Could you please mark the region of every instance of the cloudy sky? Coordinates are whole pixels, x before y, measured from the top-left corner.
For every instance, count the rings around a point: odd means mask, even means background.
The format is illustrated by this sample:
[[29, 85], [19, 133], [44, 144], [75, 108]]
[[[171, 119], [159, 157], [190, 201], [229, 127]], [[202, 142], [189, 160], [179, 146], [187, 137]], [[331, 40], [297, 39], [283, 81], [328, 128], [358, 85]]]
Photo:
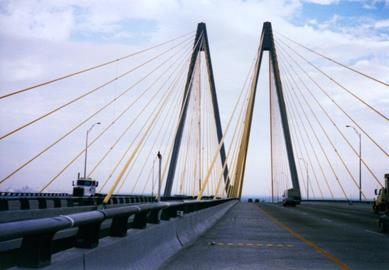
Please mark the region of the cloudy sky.
[[[188, 1], [127, 1], [123, 0], [103, 1], [76, 1], [0, 0], [0, 95], [96, 64], [122, 56], [195, 30], [197, 23], [206, 21], [223, 128], [227, 121], [256, 52], [263, 22], [271, 21], [276, 35], [283, 34], [324, 54], [389, 83], [389, 1], [336, 0]], [[109, 70], [62, 85], [2, 100], [0, 108], [1, 135], [61, 104], [81, 91], [89, 88], [106, 78], [111, 78], [125, 68], [117, 65], [114, 70]], [[88, 108], [74, 108], [57, 117], [53, 117], [34, 129], [25, 130], [0, 142], [0, 178], [4, 177], [69, 128], [75, 113], [92, 112], [94, 107], [102, 103], [103, 95], [85, 104]], [[268, 101], [265, 89], [267, 68], [263, 68], [257, 99], [244, 190], [245, 194], [270, 195], [268, 131]], [[82, 137], [87, 125], [73, 139], [49, 154], [44, 161], [30, 164], [29, 168], [21, 171], [1, 185], [0, 189], [17, 189], [27, 185], [38, 191], [64, 162], [83, 145]], [[342, 69], [327, 62], [320, 62], [312, 54], [308, 56], [331, 74], [335, 76], [369, 103], [387, 116], [389, 112], [388, 88], [348, 73]], [[346, 107], [388, 152], [389, 131], [387, 123], [347, 96], [335, 91], [328, 81], [323, 83], [340, 103]], [[383, 173], [388, 171], [388, 159], [365, 138], [366, 158], [382, 182]], [[77, 172], [82, 170], [82, 159], [54, 186], [50, 191], [70, 191], [70, 184]], [[372, 197], [377, 184], [364, 169], [363, 175], [366, 179], [366, 196]], [[352, 173], [357, 177], [357, 162], [351, 152], [344, 152]], [[350, 180], [344, 180], [348, 196], [357, 196], [357, 191]], [[339, 112], [333, 111], [343, 129], [350, 122], [341, 116]], [[349, 129], [343, 130], [355, 146], [358, 142], [354, 133]], [[108, 116], [101, 117], [103, 124], [108, 122]], [[346, 178], [348, 173], [342, 172], [339, 177]], [[343, 142], [338, 139], [339, 147], [345, 147]], [[323, 98], [324, 104], [331, 103]], [[97, 173], [96, 178], [103, 177]]]

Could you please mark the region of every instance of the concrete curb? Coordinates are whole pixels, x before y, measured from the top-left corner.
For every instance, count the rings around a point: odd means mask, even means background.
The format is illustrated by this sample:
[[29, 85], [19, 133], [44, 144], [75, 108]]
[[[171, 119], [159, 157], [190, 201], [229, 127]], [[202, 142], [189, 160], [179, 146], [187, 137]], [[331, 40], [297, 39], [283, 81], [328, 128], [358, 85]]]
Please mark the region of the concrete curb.
[[175, 218], [168, 221], [162, 221], [158, 225], [148, 224], [147, 228], [142, 230], [133, 229], [129, 230], [127, 236], [122, 238], [106, 237], [101, 239], [98, 247], [90, 250], [74, 248], [58, 253], [53, 256], [51, 265], [44, 269], [153, 269], [157, 269], [162, 266], [165, 262], [183, 248], [191, 244], [201, 235], [213, 226], [237, 201], [231, 201], [216, 206], [187, 214], [182, 217]]

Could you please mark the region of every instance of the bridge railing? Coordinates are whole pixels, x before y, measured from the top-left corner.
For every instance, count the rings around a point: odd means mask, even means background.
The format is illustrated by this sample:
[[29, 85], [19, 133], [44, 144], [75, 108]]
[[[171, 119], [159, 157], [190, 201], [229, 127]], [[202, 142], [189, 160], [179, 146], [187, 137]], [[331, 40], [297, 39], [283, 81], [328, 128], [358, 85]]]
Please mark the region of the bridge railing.
[[[0, 211], [17, 210], [28, 210], [41, 209], [56, 208], [80, 206], [85, 206], [98, 205], [102, 204], [105, 194], [97, 194], [96, 196], [88, 197], [76, 197], [66, 193], [26, 193], [4, 192], [0, 192]], [[108, 204], [116, 205], [117, 204], [143, 203], [154, 202], [156, 201], [154, 196], [140, 195], [113, 195]], [[172, 196], [160, 198], [163, 201], [171, 201], [196, 199], [196, 197], [188, 196]], [[212, 197], [203, 197], [206, 199], [210, 199]]]
[[101, 226], [103, 222], [109, 220], [108, 235], [115, 237], [126, 237], [128, 228], [142, 229], [146, 227], [147, 223], [154, 224], [158, 224], [161, 220], [165, 220], [213, 206], [229, 201], [230, 199], [215, 200], [170, 202], [150, 203], [103, 209], [74, 214], [57, 216], [48, 218], [43, 218], [4, 223], [0, 223], [0, 244], [15, 239], [23, 239], [19, 251], [23, 255], [18, 259], [17, 264], [23, 267], [40, 267], [50, 264], [54, 246], [54, 237], [56, 233], [66, 229], [77, 228], [73, 246], [81, 248], [93, 248], [98, 246], [101, 235]]

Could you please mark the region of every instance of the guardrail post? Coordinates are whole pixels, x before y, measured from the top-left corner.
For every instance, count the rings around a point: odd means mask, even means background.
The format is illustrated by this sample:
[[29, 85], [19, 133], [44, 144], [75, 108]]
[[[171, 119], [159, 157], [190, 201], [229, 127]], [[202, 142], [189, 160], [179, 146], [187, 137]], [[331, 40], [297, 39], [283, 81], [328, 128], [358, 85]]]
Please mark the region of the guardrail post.
[[0, 199], [0, 210], [8, 210], [8, 203], [7, 199]]
[[144, 229], [146, 227], [147, 223], [147, 219], [148, 211], [144, 211], [135, 214], [134, 219], [131, 225], [131, 228]]
[[148, 216], [147, 217], [147, 223], [158, 224], [159, 224], [161, 219], [162, 209], [155, 209], [150, 211]]
[[20, 208], [21, 210], [25, 210], [30, 209], [29, 202], [30, 201], [26, 198], [21, 198], [20, 201]]
[[46, 209], [47, 207], [46, 198], [38, 198], [39, 209]]
[[164, 220], [170, 220], [168, 219], [177, 217], [177, 207], [175, 206], [170, 206], [172, 207], [168, 207], [162, 210], [162, 212], [161, 219]]
[[99, 236], [101, 221], [98, 222], [84, 225], [80, 226], [79, 227], [78, 233], [76, 237], [76, 247], [83, 248], [94, 248], [98, 245], [99, 241]]
[[110, 231], [110, 236], [117, 237], [123, 237], [127, 235], [128, 225], [128, 219], [130, 215], [123, 215], [116, 217], [112, 218], [112, 221]]
[[59, 198], [55, 198], [53, 199], [54, 203], [54, 208], [61, 208], [61, 199]]
[[52, 243], [52, 239], [55, 233], [50, 233], [43, 235], [37, 235], [27, 236], [23, 238], [22, 244], [19, 257], [18, 266], [23, 267], [31, 267], [36, 268], [46, 266], [51, 263]]

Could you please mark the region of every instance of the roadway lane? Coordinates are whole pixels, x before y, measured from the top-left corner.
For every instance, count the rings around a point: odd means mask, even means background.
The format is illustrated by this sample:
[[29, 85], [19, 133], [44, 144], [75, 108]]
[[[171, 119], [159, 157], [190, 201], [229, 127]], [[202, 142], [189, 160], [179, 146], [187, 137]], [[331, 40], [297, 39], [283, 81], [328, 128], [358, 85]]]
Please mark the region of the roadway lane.
[[[235, 206], [212, 228], [202, 236], [192, 245], [180, 252], [164, 265], [163, 269], [282, 269], [337, 269], [342, 263], [320, 253], [312, 247], [294, 236], [283, 227], [279, 225], [274, 221], [262, 210], [258, 204], [250, 203], [240, 203]], [[274, 206], [267, 206], [266, 210], [270, 212]]]
[[279, 222], [285, 225], [305, 238], [316, 244], [336, 257], [352, 269], [389, 269], [389, 236], [379, 232], [377, 223], [378, 218], [367, 205], [330, 204], [312, 203], [305, 203], [295, 208], [286, 208], [279, 205], [265, 204], [260, 204], [258, 207]]

